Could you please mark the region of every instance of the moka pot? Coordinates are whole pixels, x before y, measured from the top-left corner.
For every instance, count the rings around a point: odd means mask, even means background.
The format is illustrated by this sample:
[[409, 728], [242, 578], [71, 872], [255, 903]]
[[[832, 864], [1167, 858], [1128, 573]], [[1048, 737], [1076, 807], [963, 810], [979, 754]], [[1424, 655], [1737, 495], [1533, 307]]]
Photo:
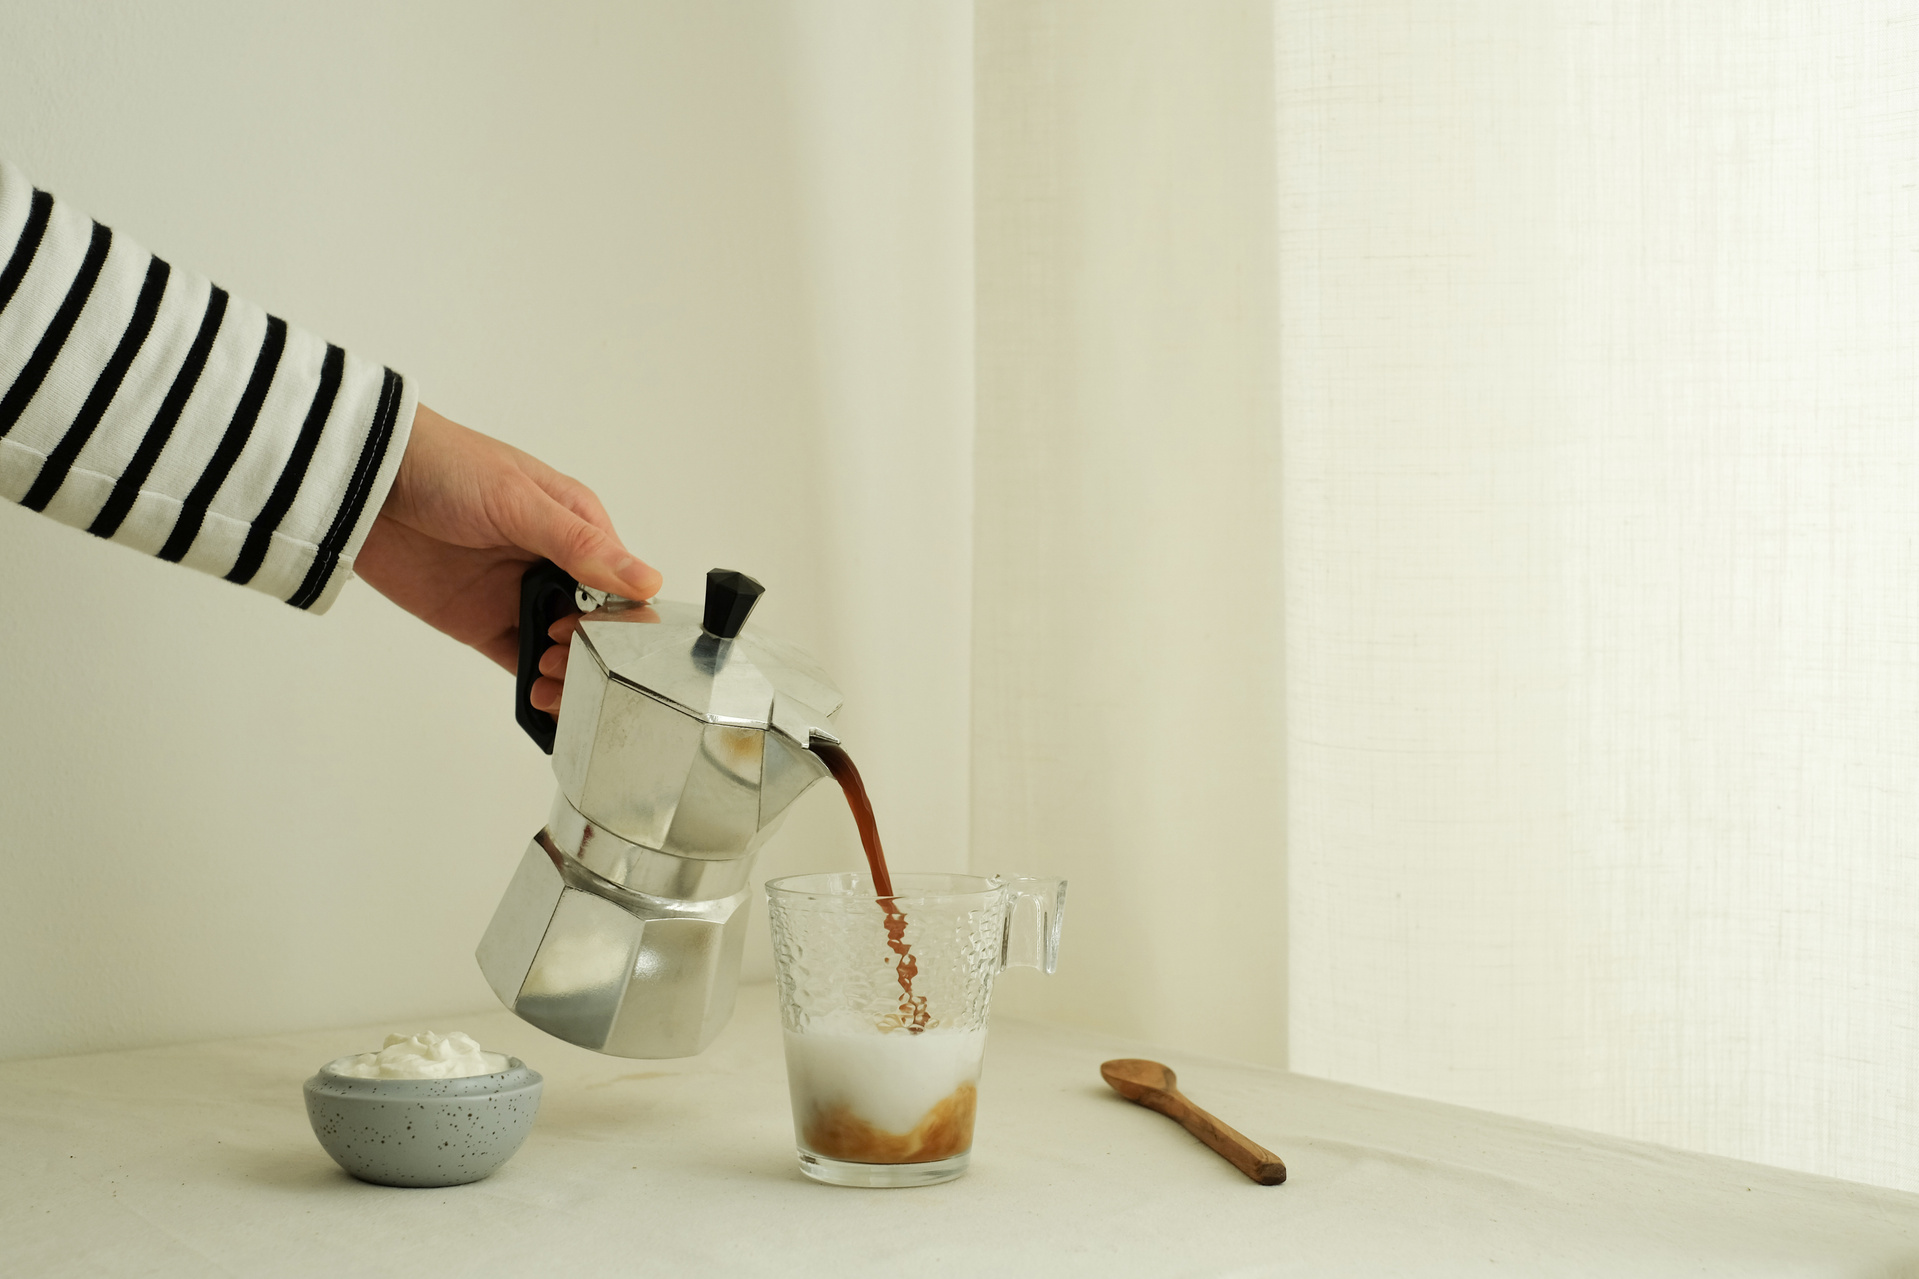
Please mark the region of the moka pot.
[[[838, 743], [830, 721], [843, 697], [807, 655], [746, 623], [764, 588], [741, 572], [709, 572], [704, 605], [631, 601], [587, 590], [551, 563], [540, 563], [523, 577], [516, 710], [518, 722], [550, 755], [559, 786], [546, 825], [533, 837], [475, 955], [498, 998], [527, 1022], [579, 1046], [620, 1057], [667, 1058], [694, 1055], [708, 1045], [731, 1016], [748, 916], [749, 879], [755, 854], [780, 823], [793, 800], [828, 771], [809, 745], [816, 738]], [[528, 701], [551, 623], [577, 608], [586, 613], [572, 641], [558, 725]]]

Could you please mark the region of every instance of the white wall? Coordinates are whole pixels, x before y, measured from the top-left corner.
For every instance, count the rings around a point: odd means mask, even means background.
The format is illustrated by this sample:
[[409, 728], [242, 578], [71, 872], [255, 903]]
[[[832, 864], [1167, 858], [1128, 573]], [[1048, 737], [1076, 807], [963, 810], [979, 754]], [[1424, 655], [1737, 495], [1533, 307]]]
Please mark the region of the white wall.
[[1208, 1051], [1283, 1063], [1286, 1049], [1285, 814], [1274, 356], [1272, 26], [1267, 4], [983, 0], [976, 8], [979, 288], [973, 827], [975, 866], [1067, 876], [1071, 883], [1060, 971], [1049, 981], [1016, 972], [996, 996], [996, 1006]]
[[798, 333], [812, 367], [819, 482], [809, 506], [830, 629], [821, 651], [849, 697], [838, 722], [874, 799], [890, 863], [900, 869], [964, 869], [968, 858], [974, 406], [973, 77], [971, 0], [902, 4], [894, 0], [798, 0], [785, 19], [793, 66], [792, 109], [804, 308]]
[[[316, 331], [408, 372], [440, 411], [513, 441], [594, 484], [632, 546], [666, 572], [668, 597], [695, 598], [708, 566], [744, 567], [769, 584], [761, 619], [814, 651], [845, 686], [847, 739], [868, 774], [902, 864], [954, 864], [965, 858], [970, 384], [970, 21], [965, 5], [710, 3], [72, 6], [49, 2], [0, 6], [0, 154], [115, 229]], [[0, 509], [0, 654], [0, 1057], [377, 1020], [398, 1022], [491, 1003], [470, 952], [552, 790], [546, 762], [510, 723], [508, 677], [355, 586], [324, 620], [123, 551], [10, 506]], [[855, 861], [858, 847], [837, 795], [816, 787], [760, 863], [763, 874]], [[766, 945], [756, 924], [748, 971], [765, 975]]]

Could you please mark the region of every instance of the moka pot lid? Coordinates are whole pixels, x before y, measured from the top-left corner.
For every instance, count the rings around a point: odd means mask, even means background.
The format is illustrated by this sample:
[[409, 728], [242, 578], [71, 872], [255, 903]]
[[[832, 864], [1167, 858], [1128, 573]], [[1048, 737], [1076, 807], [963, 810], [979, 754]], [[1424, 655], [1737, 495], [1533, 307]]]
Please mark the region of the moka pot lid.
[[813, 737], [839, 742], [829, 720], [844, 699], [827, 674], [803, 651], [746, 621], [764, 589], [757, 581], [738, 571], [715, 569], [708, 573], [705, 606], [658, 600], [647, 603], [611, 598], [584, 617], [579, 630], [585, 645], [608, 677], [710, 724], [776, 730], [804, 749]]

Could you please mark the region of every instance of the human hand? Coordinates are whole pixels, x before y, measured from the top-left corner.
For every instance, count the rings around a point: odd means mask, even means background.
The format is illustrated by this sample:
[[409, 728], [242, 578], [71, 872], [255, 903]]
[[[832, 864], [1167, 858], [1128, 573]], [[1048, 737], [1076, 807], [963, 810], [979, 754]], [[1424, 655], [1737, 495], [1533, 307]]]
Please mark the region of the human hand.
[[[599, 500], [585, 486], [511, 446], [459, 425], [421, 404], [393, 486], [355, 562], [354, 571], [400, 607], [512, 671], [517, 667], [520, 578], [531, 561], [548, 558], [586, 585], [636, 599], [649, 599], [661, 588], [661, 575], [624, 548]], [[564, 664], [554, 661], [534, 686], [529, 699], [538, 710], [558, 710]], [[570, 635], [574, 622], [564, 618], [553, 630]]]

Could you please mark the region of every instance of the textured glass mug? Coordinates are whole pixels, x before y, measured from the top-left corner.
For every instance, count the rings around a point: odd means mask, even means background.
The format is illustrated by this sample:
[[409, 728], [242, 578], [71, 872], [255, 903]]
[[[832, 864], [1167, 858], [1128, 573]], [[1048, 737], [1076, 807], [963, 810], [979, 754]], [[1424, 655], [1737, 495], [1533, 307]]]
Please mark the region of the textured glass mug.
[[[766, 885], [798, 1154], [805, 1175], [830, 1184], [866, 1187], [925, 1186], [959, 1177], [968, 1165], [989, 1006], [995, 976], [1009, 966], [1055, 971], [1066, 884], [1062, 881], [935, 874], [894, 874], [892, 898], [878, 898], [869, 875], [844, 873], [787, 877]], [[910, 1000], [899, 977], [904, 963], [912, 979]]]

